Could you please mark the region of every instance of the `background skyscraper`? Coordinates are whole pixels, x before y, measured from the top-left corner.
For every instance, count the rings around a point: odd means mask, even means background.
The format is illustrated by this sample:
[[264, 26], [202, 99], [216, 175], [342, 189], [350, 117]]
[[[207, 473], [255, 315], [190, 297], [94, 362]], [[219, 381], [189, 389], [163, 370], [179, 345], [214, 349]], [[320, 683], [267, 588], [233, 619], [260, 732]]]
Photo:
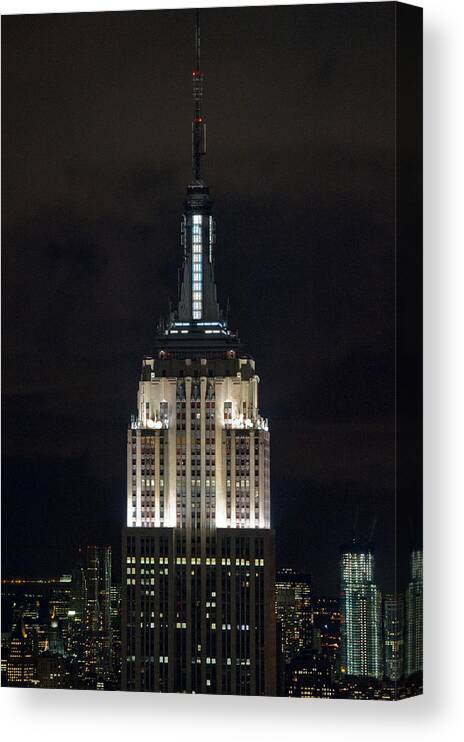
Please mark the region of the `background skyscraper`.
[[257, 376], [254, 359], [244, 351], [236, 334], [232, 333], [217, 303], [214, 270], [215, 225], [208, 188], [201, 176], [201, 161], [206, 151], [205, 118], [202, 111], [203, 77], [200, 68], [200, 39], [197, 19], [195, 64], [193, 69], [192, 180], [188, 187], [181, 223], [183, 258], [178, 307], [158, 329], [153, 355], [144, 359], [138, 394], [138, 411], [128, 431], [127, 468], [127, 525], [123, 540], [122, 643], [122, 688], [132, 690], [275, 695], [274, 535], [270, 528], [269, 443], [268, 423], [259, 413]]
[[283, 569], [276, 576], [276, 616], [280, 626], [281, 648], [285, 662], [288, 663], [302, 651], [311, 646], [312, 636], [311, 589], [311, 577], [307, 574], [298, 573], [291, 569]]
[[406, 593], [406, 675], [409, 676], [422, 671], [423, 667], [423, 560], [422, 551], [417, 549], [411, 552], [410, 569], [410, 581]]
[[113, 678], [112, 650], [111, 607], [111, 546], [101, 547], [92, 545], [87, 547], [86, 578], [85, 638], [84, 653], [84, 672], [88, 686], [94, 688], [104, 688], [105, 683], [110, 683]]
[[342, 614], [341, 637], [342, 670], [349, 676], [381, 678], [383, 673], [382, 650], [381, 595], [374, 581], [374, 556], [370, 547], [354, 540], [349, 546], [342, 548], [340, 561], [341, 583], [340, 609]]
[[341, 642], [341, 617], [338, 598], [312, 597], [313, 647], [317, 641], [321, 648], [327, 655], [331, 657], [334, 663], [339, 657]]
[[383, 625], [384, 647], [384, 669], [386, 679], [395, 682], [399, 681], [402, 677], [404, 672], [404, 639], [405, 625], [404, 616], [405, 612], [404, 605], [404, 597], [401, 593], [396, 595], [385, 595], [383, 603]]

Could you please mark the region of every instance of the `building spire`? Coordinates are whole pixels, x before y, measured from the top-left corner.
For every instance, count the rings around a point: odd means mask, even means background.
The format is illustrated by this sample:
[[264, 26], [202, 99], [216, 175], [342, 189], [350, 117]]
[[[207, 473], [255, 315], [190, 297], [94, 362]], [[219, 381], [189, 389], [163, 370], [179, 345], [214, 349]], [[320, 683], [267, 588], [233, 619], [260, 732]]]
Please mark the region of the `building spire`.
[[216, 238], [216, 228], [208, 187], [202, 178], [201, 161], [206, 152], [206, 124], [202, 110], [203, 88], [203, 76], [200, 65], [200, 13], [196, 10], [194, 64], [192, 72], [193, 117], [192, 124], [192, 181], [188, 184], [181, 224], [181, 245], [183, 249], [183, 263], [178, 275], [178, 297], [177, 308], [169, 310], [169, 317], [165, 323], [160, 323], [157, 336], [161, 352], [204, 352], [207, 348], [228, 351], [239, 346], [239, 337], [228, 329], [228, 321], [223, 315], [218, 303], [214, 271], [214, 249]]
[[200, 13], [198, 8], [196, 11], [195, 42], [196, 60], [196, 69], [200, 70]]
[[201, 157], [206, 154], [206, 127], [204, 115], [202, 113], [203, 83], [203, 77], [200, 66], [200, 14], [198, 9], [196, 12], [195, 37], [195, 66], [192, 72], [193, 117], [192, 126], [192, 162], [193, 180], [197, 181], [201, 180]]

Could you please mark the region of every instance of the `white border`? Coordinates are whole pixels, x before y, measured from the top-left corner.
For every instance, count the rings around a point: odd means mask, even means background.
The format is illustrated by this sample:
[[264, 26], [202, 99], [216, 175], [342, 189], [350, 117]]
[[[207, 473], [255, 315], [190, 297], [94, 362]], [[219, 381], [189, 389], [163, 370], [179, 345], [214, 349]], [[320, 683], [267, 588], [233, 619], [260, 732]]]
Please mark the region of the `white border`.
[[[423, 0], [425, 52], [424, 67], [425, 87], [424, 114], [425, 174], [424, 204], [425, 378], [425, 639], [425, 696], [398, 703], [347, 701], [302, 701], [294, 699], [255, 699], [61, 691], [1, 689], [0, 708], [4, 738], [18, 740], [126, 740], [203, 740], [213, 734], [223, 741], [313, 739], [376, 740], [454, 740], [457, 723], [462, 720], [463, 628], [464, 615], [462, 578], [459, 568], [463, 554], [464, 492], [463, 470], [464, 374], [464, 237], [462, 228], [464, 164], [463, 50], [464, 46], [462, 0]], [[5, 0], [1, 13], [56, 12], [243, 5], [236, 2], [144, 2], [40, 0]], [[249, 2], [250, 6], [270, 4], [265, 2]], [[297, 4], [281, 0], [280, 4]]]

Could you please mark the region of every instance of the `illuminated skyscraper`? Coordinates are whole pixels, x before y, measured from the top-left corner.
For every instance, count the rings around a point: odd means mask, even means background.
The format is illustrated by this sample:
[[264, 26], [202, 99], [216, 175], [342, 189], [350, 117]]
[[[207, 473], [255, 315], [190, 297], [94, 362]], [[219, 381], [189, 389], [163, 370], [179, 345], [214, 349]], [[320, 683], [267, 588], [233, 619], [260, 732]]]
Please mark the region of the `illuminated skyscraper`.
[[342, 549], [340, 566], [341, 572], [341, 591], [340, 608], [342, 616], [341, 635], [342, 672], [350, 676], [365, 676], [380, 679], [383, 673], [382, 650], [381, 594], [374, 582], [374, 556], [370, 548], [362, 545], [353, 539], [353, 543]]
[[71, 661], [72, 681], [73, 687], [86, 687], [86, 637], [85, 633], [87, 608], [87, 579], [85, 561], [85, 552], [80, 549], [78, 563], [73, 571], [70, 587], [67, 626], [67, 653]]
[[290, 569], [285, 569], [278, 573], [276, 581], [276, 615], [281, 628], [280, 634], [281, 638], [282, 651], [285, 662], [288, 663], [302, 651], [311, 647], [312, 637], [311, 588], [310, 575], [298, 573]]
[[121, 670], [121, 589], [120, 585], [111, 585], [111, 615], [112, 653], [112, 662], [115, 687], [120, 688]]
[[409, 676], [422, 671], [423, 667], [423, 577], [422, 564], [423, 562], [421, 550], [414, 550], [411, 555], [410, 570], [410, 580], [406, 594], [406, 675]]
[[63, 646], [63, 650], [60, 654], [68, 654], [69, 644], [69, 614], [70, 600], [72, 581], [72, 575], [68, 574], [62, 574], [58, 582], [55, 582], [50, 585], [49, 608], [52, 616], [52, 622], [57, 625], [53, 627], [49, 627], [48, 636], [48, 649], [51, 649], [50, 643], [56, 640], [56, 632], [50, 630], [51, 628], [58, 629]]
[[111, 547], [99, 547], [92, 545], [87, 547], [86, 580], [85, 630], [84, 651], [84, 671], [88, 687], [95, 688], [103, 688], [106, 684], [111, 683], [113, 677], [112, 654], [111, 607]]
[[384, 652], [385, 676], [388, 680], [396, 682], [402, 678], [404, 670], [404, 599], [403, 595], [387, 595], [384, 597], [383, 608], [384, 642]]
[[274, 695], [275, 689], [274, 537], [270, 527], [269, 441], [268, 423], [260, 414], [258, 402], [258, 379], [253, 358], [244, 351], [236, 334], [232, 333], [217, 303], [214, 270], [215, 225], [208, 188], [201, 176], [201, 160], [206, 151], [205, 120], [202, 110], [203, 77], [200, 68], [200, 35], [197, 21], [195, 66], [192, 74], [194, 113], [192, 125], [192, 181], [188, 187], [181, 223], [181, 243], [183, 251], [182, 280], [177, 308], [157, 330], [153, 355], [144, 359], [138, 393], [138, 411], [128, 431], [127, 463], [127, 524], [123, 539], [122, 642], [122, 688], [132, 690]]

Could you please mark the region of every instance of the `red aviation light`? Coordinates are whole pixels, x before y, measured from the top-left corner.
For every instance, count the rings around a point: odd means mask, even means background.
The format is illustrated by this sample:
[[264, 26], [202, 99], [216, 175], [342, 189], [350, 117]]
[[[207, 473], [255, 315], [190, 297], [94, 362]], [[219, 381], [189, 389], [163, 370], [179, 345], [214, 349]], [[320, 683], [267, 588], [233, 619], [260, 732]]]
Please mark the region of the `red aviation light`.
[[200, 70], [193, 70], [192, 72], [192, 76], [195, 77], [200, 77], [201, 75], [201, 74]]
[[196, 117], [195, 119], [195, 123], [198, 124], [204, 123], [203, 122], [203, 117]]

